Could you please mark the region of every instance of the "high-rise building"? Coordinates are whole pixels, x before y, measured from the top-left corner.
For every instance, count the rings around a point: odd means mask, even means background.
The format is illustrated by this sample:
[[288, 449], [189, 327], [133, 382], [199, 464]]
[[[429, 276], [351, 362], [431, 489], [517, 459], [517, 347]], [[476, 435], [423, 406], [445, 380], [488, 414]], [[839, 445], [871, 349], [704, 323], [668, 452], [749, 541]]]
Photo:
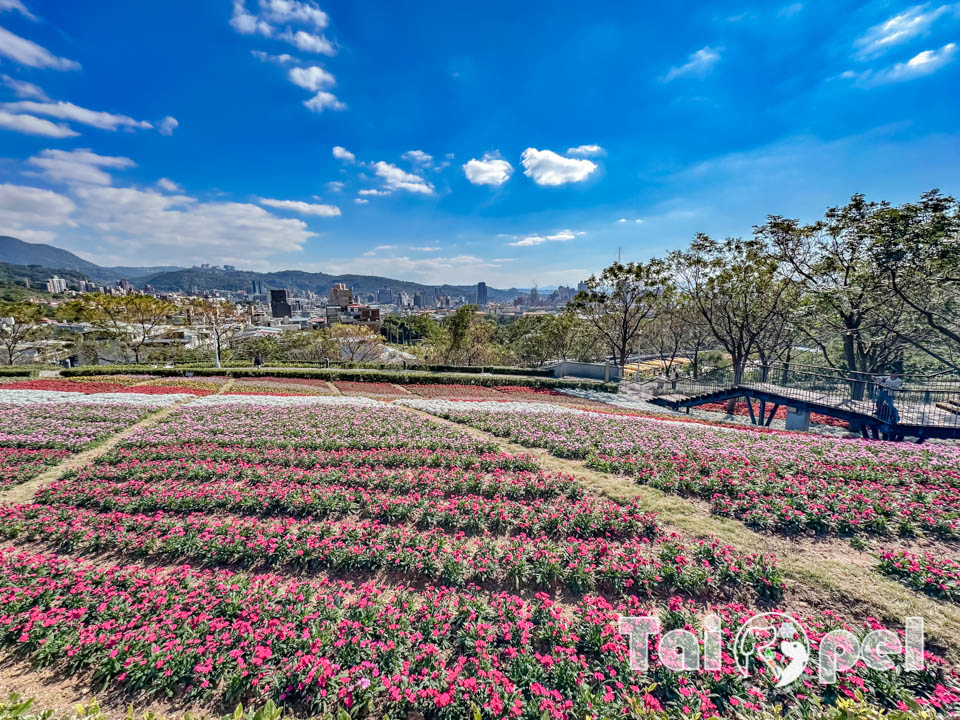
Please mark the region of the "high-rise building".
[[477, 282], [477, 304], [482, 307], [488, 305], [488, 294], [487, 287], [485, 282]]
[[263, 295], [264, 291], [263, 280], [255, 278], [251, 280], [251, 293], [254, 295]]
[[286, 289], [270, 289], [271, 307], [271, 314], [273, 318], [292, 317], [292, 309], [288, 299]]
[[353, 303], [353, 293], [344, 283], [336, 283], [331, 288], [329, 294], [329, 304], [345, 309], [349, 305]]
[[55, 275], [46, 282], [48, 292], [53, 293], [64, 293], [67, 289], [67, 285], [66, 280]]
[[577, 288], [578, 292], [584, 292], [588, 290], [589, 289], [588, 285], [586, 281], [580, 281]]

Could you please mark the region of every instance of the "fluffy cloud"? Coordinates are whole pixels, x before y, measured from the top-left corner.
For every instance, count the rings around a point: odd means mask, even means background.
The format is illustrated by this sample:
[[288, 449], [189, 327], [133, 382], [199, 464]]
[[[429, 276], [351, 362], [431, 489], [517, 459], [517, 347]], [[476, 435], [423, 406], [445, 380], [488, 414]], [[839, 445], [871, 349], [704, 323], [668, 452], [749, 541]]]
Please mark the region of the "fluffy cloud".
[[379, 161], [371, 165], [377, 176], [382, 178], [389, 189], [402, 190], [416, 193], [433, 194], [433, 187], [421, 177], [404, 171], [394, 165], [383, 161]]
[[102, 168], [113, 169], [132, 168], [135, 164], [130, 158], [97, 155], [87, 148], [70, 151], [47, 149], [27, 160], [28, 165], [39, 168], [39, 174], [52, 181], [73, 184], [111, 185], [111, 176]]
[[486, 185], [499, 186], [508, 181], [513, 172], [513, 167], [497, 153], [486, 153], [482, 159], [472, 159], [463, 165], [464, 173], [469, 182], [475, 185]]
[[414, 281], [432, 284], [440, 284], [450, 281], [451, 276], [466, 284], [490, 278], [482, 275], [501, 267], [500, 263], [471, 255], [460, 255], [448, 257], [418, 258], [385, 255], [377, 257], [369, 256], [340, 260], [335, 260], [331, 263], [325, 263], [317, 269], [334, 274], [355, 273], [383, 275], [390, 277], [401, 277]]
[[0, 12], [9, 11], [13, 10], [17, 11], [27, 18], [35, 21], [37, 18], [26, 8], [21, 0], [0, 0]]
[[554, 242], [565, 242], [573, 240], [577, 237], [586, 234], [582, 231], [576, 232], [569, 230], [564, 230], [548, 235], [529, 235], [506, 244], [515, 247], [524, 247], [537, 246], [545, 243]]
[[288, 23], [296, 23], [310, 25], [321, 31], [327, 26], [329, 19], [326, 13], [313, 3], [305, 2], [297, 2], [293, 0], [260, 0], [261, 15], [265, 20], [279, 24]]
[[432, 162], [433, 158], [432, 156], [421, 150], [412, 150], [404, 153], [401, 157], [409, 161], [419, 164], [426, 165]]
[[116, 261], [127, 264], [165, 263], [174, 255], [181, 263], [202, 262], [261, 261], [274, 254], [301, 250], [305, 242], [314, 235], [300, 219], [280, 218], [259, 206], [246, 203], [204, 203], [183, 195], [166, 195], [150, 190], [92, 186], [78, 186], [74, 192], [79, 208], [78, 219], [84, 226], [95, 229], [94, 234], [117, 249]]
[[158, 188], [167, 192], [174, 193], [179, 193], [183, 192], [182, 187], [175, 182], [167, 178], [161, 178], [156, 184]]
[[601, 146], [593, 144], [589, 144], [568, 148], [568, 149], [566, 154], [579, 157], [583, 157], [606, 156], [606, 151]]
[[76, 209], [75, 203], [68, 197], [46, 189], [9, 184], [0, 184], [0, 234], [14, 235], [23, 238], [28, 234], [23, 231], [38, 233], [37, 228], [45, 228], [72, 224], [71, 216]]
[[300, 30], [295, 33], [287, 32], [280, 37], [290, 43], [302, 51], [327, 55], [332, 56], [336, 54], [336, 50], [330, 41], [324, 35], [317, 35]]
[[294, 61], [294, 57], [286, 53], [276, 55], [272, 55], [260, 50], [252, 50], [251, 53], [255, 58], [262, 62], [269, 62], [281, 65], [287, 64]]
[[388, 196], [392, 192], [383, 190], [375, 189], [362, 189], [357, 192], [361, 196]]
[[435, 251], [439, 251], [441, 248], [438, 246], [415, 246], [408, 249], [415, 251], [422, 251], [426, 252]]
[[859, 73], [852, 71], [848, 71], [842, 74], [843, 78], [856, 80], [858, 84], [869, 87], [891, 83], [906, 81], [931, 74], [952, 62], [957, 52], [957, 44], [950, 43], [937, 50], [927, 50], [919, 53], [909, 60], [876, 71], [870, 70]]
[[30, 41], [20, 37], [0, 27], [0, 55], [8, 58], [20, 64], [35, 68], [47, 68], [61, 70], [75, 70], [80, 68], [80, 64], [72, 60], [55, 56], [44, 48]]
[[339, 160], [350, 163], [354, 163], [356, 159], [355, 154], [340, 146], [334, 146], [332, 149], [332, 153], [333, 157]]
[[938, 18], [953, 12], [950, 5], [944, 5], [931, 9], [927, 3], [922, 5], [913, 6], [881, 23], [870, 28], [861, 36], [855, 40], [854, 45], [858, 50], [856, 55], [861, 59], [867, 59], [878, 56], [890, 48], [927, 33]]
[[369, 203], [369, 200], [365, 198], [359, 197], [358, 197], [354, 199], [354, 203], [355, 203], [359, 205], [365, 205]]
[[45, 119], [26, 114], [12, 113], [0, 109], [0, 128], [17, 132], [54, 138], [74, 137], [79, 134], [63, 124], [54, 123]]
[[170, 136], [179, 125], [178, 121], [173, 116], [166, 116], [159, 122], [157, 127], [158, 131], [161, 135]]
[[327, 189], [332, 192], [340, 192], [345, 188], [345, 183], [341, 181], [329, 181], [326, 185]]
[[249, 13], [246, 9], [244, 0], [234, 0], [233, 9], [233, 13], [230, 22], [231, 27], [237, 32], [243, 34], [253, 34], [258, 33], [268, 37], [273, 34], [273, 28], [266, 22]]
[[685, 77], [693, 77], [702, 78], [707, 74], [720, 59], [720, 55], [719, 51], [707, 46], [699, 50], [690, 55], [687, 62], [683, 65], [671, 68], [663, 78], [663, 82], [669, 82], [675, 79]]
[[335, 77], [330, 73], [321, 67], [315, 66], [308, 67], [299, 67], [291, 68], [288, 73], [288, 77], [292, 83], [302, 88], [315, 92], [322, 89], [336, 86]]
[[48, 99], [44, 91], [38, 86], [29, 82], [16, 79], [6, 75], [0, 76], [4, 85], [11, 89], [18, 98], [47, 101]]
[[341, 215], [340, 208], [334, 205], [326, 204], [308, 203], [300, 201], [284, 200], [262, 198], [258, 200], [260, 204], [278, 209], [288, 210], [303, 215], [310, 215], [324, 217], [333, 217]]
[[303, 103], [310, 110], [317, 113], [321, 113], [326, 109], [330, 109], [338, 111], [346, 109], [346, 104], [342, 102], [333, 94], [327, 91], [319, 91], [311, 98]]
[[525, 169], [524, 174], [533, 179], [539, 186], [556, 186], [586, 180], [597, 168], [596, 163], [585, 159], [567, 158], [549, 150], [540, 150], [531, 147], [526, 149], [522, 155], [522, 164]]
[[143, 129], [152, 127], [151, 123], [144, 121], [138, 121], [124, 115], [89, 110], [67, 102], [39, 102], [27, 100], [4, 104], [4, 109], [14, 112], [23, 112], [76, 122], [105, 130], [114, 131], [121, 127], [131, 129]]

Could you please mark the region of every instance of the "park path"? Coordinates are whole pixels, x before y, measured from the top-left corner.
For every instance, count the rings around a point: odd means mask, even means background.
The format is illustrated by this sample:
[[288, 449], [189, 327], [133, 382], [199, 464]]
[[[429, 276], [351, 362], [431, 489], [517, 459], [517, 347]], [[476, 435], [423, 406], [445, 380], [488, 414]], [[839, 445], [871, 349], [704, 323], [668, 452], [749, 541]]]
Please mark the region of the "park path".
[[413, 413], [458, 428], [479, 439], [496, 443], [503, 452], [533, 455], [543, 470], [571, 475], [591, 491], [617, 501], [639, 500], [644, 510], [657, 513], [660, 524], [689, 538], [702, 539], [714, 537], [744, 553], [774, 554], [788, 584], [784, 602], [791, 609], [830, 609], [862, 619], [869, 616], [882, 619], [892, 628], [902, 628], [906, 617], [923, 617], [927, 642], [933, 644], [956, 666], [960, 666], [960, 608], [934, 600], [874, 571], [875, 558], [867, 553], [856, 551], [841, 541], [799, 541], [753, 531], [740, 521], [711, 515], [709, 506], [638, 483], [630, 477], [605, 473], [589, 468], [583, 460], [557, 458], [544, 449], [525, 447], [484, 431], [416, 409], [400, 405]]
[[[189, 396], [177, 402], [149, 415], [140, 421], [111, 436], [96, 446], [67, 457], [60, 463], [46, 470], [39, 475], [26, 482], [12, 487], [0, 493], [0, 503], [19, 504], [31, 502], [36, 492], [61, 478], [68, 472], [86, 467], [115, 448], [122, 441], [142, 429], [155, 425], [195, 398], [195, 396]], [[235, 382], [233, 378], [221, 386], [215, 394], [219, 395], [230, 389]]]

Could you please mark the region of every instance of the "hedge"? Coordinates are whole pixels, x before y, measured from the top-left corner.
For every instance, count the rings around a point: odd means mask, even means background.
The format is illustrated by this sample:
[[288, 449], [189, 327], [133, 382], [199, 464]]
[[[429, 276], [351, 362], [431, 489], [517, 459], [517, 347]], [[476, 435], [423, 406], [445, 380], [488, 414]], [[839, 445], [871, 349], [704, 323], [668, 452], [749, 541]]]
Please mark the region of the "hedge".
[[460, 384], [492, 387], [501, 386], [517, 386], [554, 389], [585, 389], [613, 393], [617, 392], [617, 384], [591, 380], [577, 380], [505, 375], [480, 375], [464, 373], [437, 373], [418, 371], [393, 371], [351, 368], [285, 368], [273, 369], [235, 368], [188, 368], [184, 367], [164, 368], [130, 365], [115, 366], [94, 366], [63, 370], [61, 376], [66, 377], [90, 376], [116, 374], [148, 374], [165, 377], [181, 377], [188, 373], [210, 376], [255, 377], [282, 377], [367, 382], [384, 382], [400, 384]]
[[37, 376], [39, 374], [39, 370], [22, 366], [7, 366], [5, 367], [0, 367], [0, 377], [20, 377], [24, 378]]
[[[464, 374], [479, 374], [516, 375], [536, 377], [553, 377], [553, 368], [529, 368], [509, 366], [467, 366], [445, 365], [422, 365], [408, 362], [406, 366], [407, 370], [430, 372], [452, 372]], [[329, 368], [350, 369], [396, 370], [401, 366], [396, 363], [391, 364], [366, 362], [330, 361]], [[269, 361], [268, 366], [278, 368], [328, 368], [328, 363], [310, 361], [288, 362], [279, 362]], [[222, 364], [225, 369], [242, 368], [253, 368], [252, 361], [229, 361]], [[177, 363], [178, 368], [196, 369], [208, 367], [208, 363]]]

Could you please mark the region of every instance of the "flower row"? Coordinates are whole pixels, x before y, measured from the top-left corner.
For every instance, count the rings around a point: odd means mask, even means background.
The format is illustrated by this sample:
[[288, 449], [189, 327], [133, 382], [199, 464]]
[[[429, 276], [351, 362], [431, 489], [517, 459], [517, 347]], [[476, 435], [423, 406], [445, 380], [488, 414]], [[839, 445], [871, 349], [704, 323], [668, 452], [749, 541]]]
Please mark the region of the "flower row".
[[[373, 583], [359, 585], [316, 578], [308, 581], [185, 568], [146, 569], [135, 566], [101, 568], [60, 557], [1, 550], [0, 555], [0, 644], [68, 673], [89, 672], [104, 686], [132, 693], [225, 702], [277, 700], [314, 713], [444, 718], [550, 717], [559, 720], [588, 717], [617, 717], [663, 710], [675, 715], [699, 713], [706, 717], [782, 705], [799, 712], [812, 707], [821, 690], [812, 676], [780, 690], [762, 662], [749, 678], [738, 670], [734, 636], [753, 611], [738, 604], [708, 606], [673, 598], [663, 607], [647, 607], [633, 596], [615, 604], [594, 595], [562, 607], [542, 593], [528, 600], [505, 593], [489, 595], [448, 588], [396, 588], [388, 592]], [[618, 617], [660, 615], [664, 630], [683, 627], [701, 632], [700, 620], [709, 612], [720, 617], [723, 652], [719, 669], [675, 673], [657, 656], [656, 635], [649, 640], [650, 667], [642, 672], [630, 668], [628, 638], [618, 632]], [[893, 654], [894, 672], [876, 673], [860, 663], [842, 674], [829, 692], [851, 697], [859, 692], [876, 704], [893, 707], [919, 704], [944, 713], [957, 709], [956, 679], [939, 659], [925, 652], [925, 670], [902, 673], [902, 658]], [[816, 648], [826, 632], [841, 624], [829, 614], [819, 620], [797, 618]], [[871, 619], [866, 627], [850, 627], [858, 636], [880, 625]]]
[[51, 402], [22, 405], [0, 405], [0, 447], [13, 448], [60, 448], [76, 450], [103, 439], [146, 417], [154, 409], [150, 406], [115, 403], [64, 404]]
[[737, 554], [732, 547], [702, 541], [685, 547], [671, 539], [656, 543], [647, 538], [632, 538], [618, 543], [599, 538], [555, 540], [546, 536], [476, 537], [384, 524], [376, 521], [269, 519], [230, 516], [151, 514], [102, 513], [64, 506], [22, 505], [0, 507], [0, 533], [2, 537], [41, 541], [84, 552], [110, 551], [210, 563], [276, 568], [285, 567], [308, 571], [325, 570], [349, 573], [389, 570], [401, 572], [408, 578], [459, 586], [474, 583], [521, 588], [564, 588], [580, 593], [602, 590], [615, 593], [652, 594], [673, 590], [694, 593], [750, 587], [763, 597], [779, 598], [784, 590], [781, 575], [772, 557]]
[[882, 553], [877, 567], [879, 571], [896, 579], [913, 589], [960, 604], [960, 562], [947, 557], [926, 552], [919, 555], [903, 550], [889, 550]]

